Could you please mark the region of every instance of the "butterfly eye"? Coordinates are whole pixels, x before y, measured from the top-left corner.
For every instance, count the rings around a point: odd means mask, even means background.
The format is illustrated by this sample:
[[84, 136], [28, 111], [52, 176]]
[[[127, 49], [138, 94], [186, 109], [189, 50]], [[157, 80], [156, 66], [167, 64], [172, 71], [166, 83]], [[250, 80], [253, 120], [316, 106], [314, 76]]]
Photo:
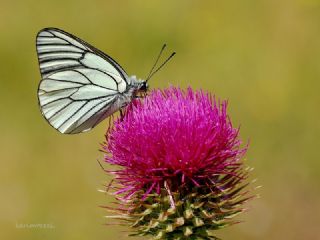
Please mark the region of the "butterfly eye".
[[140, 89], [142, 91], [147, 91], [148, 89], [148, 85], [146, 81], [144, 81], [141, 86]]

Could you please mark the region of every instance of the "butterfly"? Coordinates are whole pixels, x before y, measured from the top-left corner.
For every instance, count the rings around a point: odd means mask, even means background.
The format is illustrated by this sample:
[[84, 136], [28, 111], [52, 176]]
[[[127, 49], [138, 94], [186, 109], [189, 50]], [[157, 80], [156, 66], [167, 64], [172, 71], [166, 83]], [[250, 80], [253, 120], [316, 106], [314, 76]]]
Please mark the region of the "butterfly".
[[40, 30], [36, 38], [36, 45], [40, 70], [42, 78], [39, 84], [38, 91], [38, 99], [41, 112], [50, 125], [62, 133], [69, 134], [74, 134], [84, 132], [90, 130], [103, 120], [122, 108], [129, 103], [141, 93], [147, 92], [148, 88], [148, 80], [163, 66], [167, 63], [175, 53], [174, 52], [154, 71], [156, 65], [166, 45], [164, 44], [146, 80], [137, 79], [135, 76], [129, 76], [121, 66], [113, 59], [109, 56], [88, 43], [73, 35], [57, 28], [47, 28]]

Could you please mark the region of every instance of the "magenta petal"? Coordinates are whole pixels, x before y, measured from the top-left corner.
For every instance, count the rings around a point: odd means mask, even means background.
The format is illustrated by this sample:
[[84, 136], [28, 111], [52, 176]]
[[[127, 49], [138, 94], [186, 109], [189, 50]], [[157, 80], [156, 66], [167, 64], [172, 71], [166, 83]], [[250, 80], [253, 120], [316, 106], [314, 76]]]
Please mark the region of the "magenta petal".
[[215, 99], [211, 94], [200, 91], [194, 91], [189, 87], [185, 92], [179, 88], [171, 87], [165, 90], [154, 90], [144, 99], [135, 101], [127, 107], [124, 118], [116, 120], [106, 134], [106, 142], [102, 148], [110, 154], [105, 156], [105, 161], [111, 164], [120, 166], [120, 169], [111, 172], [116, 175], [116, 181], [120, 189], [115, 193], [129, 196], [140, 189], [147, 193], [158, 192], [167, 180], [172, 181], [171, 186], [178, 186], [189, 183], [195, 186], [214, 182], [216, 175], [223, 174], [238, 175], [239, 162], [247, 147], [242, 148], [239, 136], [239, 129], [233, 127], [227, 113], [227, 102]]

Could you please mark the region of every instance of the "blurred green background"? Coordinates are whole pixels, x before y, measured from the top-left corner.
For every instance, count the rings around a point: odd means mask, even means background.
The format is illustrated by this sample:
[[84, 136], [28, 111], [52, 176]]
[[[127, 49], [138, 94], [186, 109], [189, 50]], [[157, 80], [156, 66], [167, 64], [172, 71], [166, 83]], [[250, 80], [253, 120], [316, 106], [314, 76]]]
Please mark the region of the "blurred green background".
[[[112, 200], [98, 191], [109, 178], [102, 171], [96, 160], [104, 156], [98, 151], [107, 127], [107, 120], [89, 133], [69, 136], [60, 134], [48, 125], [41, 115], [38, 107], [36, 92], [40, 78], [35, 47], [35, 37], [38, 31], [45, 27], [59, 27], [80, 37], [114, 57], [128, 72], [142, 78], [146, 76], [162, 44], [166, 41], [169, 51], [178, 51], [176, 57], [159, 73], [151, 81], [152, 88], [163, 88], [172, 84], [184, 87], [203, 88], [229, 101], [229, 113], [236, 127], [241, 124], [241, 136], [245, 141], [250, 140], [250, 148], [247, 155], [248, 164], [255, 168], [251, 178], [258, 178], [257, 185], [264, 185], [257, 191], [262, 197], [247, 205], [252, 210], [239, 217], [244, 223], [222, 230], [217, 235], [224, 239], [293, 239], [320, 239], [319, 223], [320, 211], [319, 107], [320, 71], [320, 1], [306, 0], [180, 1], [82, 1], [38, 1], [32, 0], [18, 1], [0, 0], [0, 63], [1, 73], [0, 101], [1, 107], [0, 128], [1, 163], [0, 174], [1, 189], [0, 206], [0, 239], [127, 239], [124, 229], [103, 226], [107, 221], [104, 210], [97, 206], [110, 204]], [[33, 223], [52, 224], [54, 228], [22, 228], [18, 225]]]

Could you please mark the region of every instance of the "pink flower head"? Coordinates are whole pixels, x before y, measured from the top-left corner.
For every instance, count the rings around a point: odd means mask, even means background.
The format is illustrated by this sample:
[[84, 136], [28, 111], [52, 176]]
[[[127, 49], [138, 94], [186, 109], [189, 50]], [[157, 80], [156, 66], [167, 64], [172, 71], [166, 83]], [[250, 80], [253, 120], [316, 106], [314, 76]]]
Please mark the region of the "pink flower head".
[[[154, 90], [144, 99], [135, 101], [127, 107], [123, 118], [118, 118], [108, 131], [103, 149], [108, 153], [105, 157], [106, 162], [120, 166], [118, 170], [112, 171], [119, 186], [116, 194], [124, 194], [125, 198], [129, 198], [136, 192], [141, 190], [145, 193], [159, 193], [160, 189], [166, 187], [166, 182], [170, 182], [170, 189], [175, 192], [179, 187], [187, 184], [193, 186], [214, 185], [222, 177], [243, 177], [240, 170], [242, 165], [240, 159], [246, 148], [240, 148], [241, 142], [238, 137], [238, 129], [233, 127], [227, 113], [227, 102], [217, 100], [211, 94], [200, 91], [193, 91], [190, 87], [185, 91], [175, 87], [171, 87], [165, 90]], [[227, 184], [220, 187], [227, 188]]]

